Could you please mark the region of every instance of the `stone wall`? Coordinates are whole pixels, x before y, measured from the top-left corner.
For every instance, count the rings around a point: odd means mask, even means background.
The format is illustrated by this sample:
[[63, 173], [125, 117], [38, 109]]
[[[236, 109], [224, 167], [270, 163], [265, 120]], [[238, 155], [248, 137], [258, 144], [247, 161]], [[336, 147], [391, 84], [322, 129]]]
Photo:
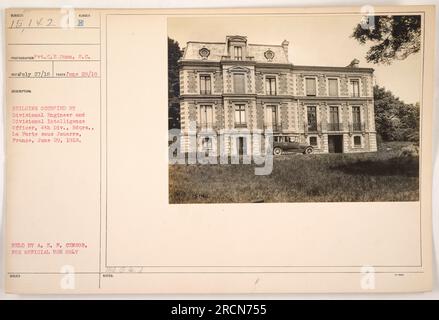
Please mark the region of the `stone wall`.
[[214, 74], [214, 80], [213, 89], [215, 94], [219, 94], [223, 93], [223, 81], [222, 72], [218, 70]]
[[283, 73], [279, 75], [279, 85], [278, 83], [279, 93], [281, 95], [288, 95], [288, 86], [287, 79], [288, 81], [287, 74], [285, 73]]
[[326, 84], [326, 76], [319, 74], [318, 77], [318, 81], [317, 85], [318, 93], [319, 96], [323, 96], [327, 95]]
[[256, 72], [255, 77], [255, 86], [256, 94], [262, 95], [265, 93], [264, 84], [264, 75], [260, 72]]

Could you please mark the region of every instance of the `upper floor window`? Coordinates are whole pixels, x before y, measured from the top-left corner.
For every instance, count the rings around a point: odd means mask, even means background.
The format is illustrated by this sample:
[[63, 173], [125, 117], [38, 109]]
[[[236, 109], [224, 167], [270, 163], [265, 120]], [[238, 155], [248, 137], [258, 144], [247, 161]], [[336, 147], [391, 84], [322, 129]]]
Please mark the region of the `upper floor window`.
[[338, 79], [328, 79], [328, 92], [329, 96], [338, 96]]
[[306, 78], [306, 95], [309, 96], [316, 96], [316, 79], [314, 78]]
[[337, 106], [330, 106], [329, 111], [329, 124], [328, 122], [329, 130], [332, 131], [338, 131], [340, 130], [339, 115], [339, 110]]
[[240, 46], [235, 46], [234, 49], [234, 58], [237, 60], [242, 60], [242, 47]]
[[200, 94], [211, 94], [211, 76], [209, 75], [200, 75]]
[[242, 127], [246, 126], [246, 116], [245, 105], [243, 104], [239, 104], [235, 106], [235, 126], [238, 127]]
[[245, 75], [240, 73], [236, 73], [232, 75], [234, 76], [233, 77], [234, 93], [245, 93]]
[[352, 122], [353, 130], [356, 131], [361, 131], [361, 111], [359, 106], [353, 106], [352, 109]]
[[265, 125], [270, 128], [276, 125], [277, 123], [277, 106], [273, 105], [270, 105], [266, 107], [265, 121]]
[[308, 127], [308, 131], [317, 131], [317, 116], [316, 107], [314, 106], [308, 106], [307, 109], [307, 115]]
[[359, 89], [359, 80], [350, 80], [351, 94], [354, 97], [358, 97], [360, 96]]
[[276, 95], [276, 77], [266, 77], [266, 94], [269, 95]]
[[361, 116], [360, 107], [358, 106], [353, 106], [352, 109], [352, 117], [353, 123], [360, 123], [361, 121]]
[[213, 109], [211, 105], [201, 105], [199, 111], [200, 109], [200, 127], [205, 128], [210, 128], [212, 127], [213, 119]]

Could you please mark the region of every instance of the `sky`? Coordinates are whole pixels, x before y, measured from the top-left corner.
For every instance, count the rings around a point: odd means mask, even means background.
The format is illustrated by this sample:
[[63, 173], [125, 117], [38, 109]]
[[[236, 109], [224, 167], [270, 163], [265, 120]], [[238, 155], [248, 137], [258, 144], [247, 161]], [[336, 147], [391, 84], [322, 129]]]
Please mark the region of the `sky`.
[[201, 41], [224, 42], [227, 35], [238, 35], [247, 36], [248, 43], [265, 44], [271, 45], [280, 44], [285, 39], [289, 41], [289, 59], [291, 63], [298, 65], [335, 66], [346, 66], [355, 58], [359, 59], [361, 67], [375, 68], [375, 83], [391, 91], [402, 100], [407, 103], [413, 103], [420, 102], [421, 90], [422, 52], [416, 53], [401, 61], [395, 61], [390, 65], [381, 65], [366, 62], [365, 58], [369, 45], [361, 45], [354, 38], [350, 37], [354, 28], [360, 21], [361, 15], [316, 15], [296, 16], [240, 16], [188, 17], [168, 18], [168, 36], [179, 42], [181, 48], [185, 47], [187, 41]]

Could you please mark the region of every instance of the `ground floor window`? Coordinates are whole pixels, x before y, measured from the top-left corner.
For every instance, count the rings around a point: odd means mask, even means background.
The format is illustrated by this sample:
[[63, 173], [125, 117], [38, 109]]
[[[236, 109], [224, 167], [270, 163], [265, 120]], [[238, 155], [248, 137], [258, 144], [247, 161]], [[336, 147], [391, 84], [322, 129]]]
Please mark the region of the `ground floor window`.
[[237, 144], [237, 150], [236, 150], [238, 155], [247, 155], [247, 138], [242, 137], [238, 137], [236, 142]]
[[310, 136], [309, 139], [309, 144], [314, 147], [317, 147], [318, 145], [318, 141], [316, 136]]
[[354, 139], [354, 146], [357, 147], [361, 147], [362, 145], [361, 136], [354, 136], [353, 141]]
[[203, 140], [203, 149], [206, 150], [211, 150], [212, 148], [212, 139], [208, 137], [204, 137]]

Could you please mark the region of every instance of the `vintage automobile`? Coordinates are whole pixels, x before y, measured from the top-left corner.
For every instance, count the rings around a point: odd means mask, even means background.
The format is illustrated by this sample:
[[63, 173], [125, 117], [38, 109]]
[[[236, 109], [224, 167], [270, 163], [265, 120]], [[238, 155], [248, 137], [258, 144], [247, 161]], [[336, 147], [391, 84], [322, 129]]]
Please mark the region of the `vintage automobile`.
[[313, 153], [313, 148], [311, 145], [298, 142], [295, 137], [289, 136], [273, 136], [273, 155], [280, 155], [283, 153], [298, 153], [309, 154]]

